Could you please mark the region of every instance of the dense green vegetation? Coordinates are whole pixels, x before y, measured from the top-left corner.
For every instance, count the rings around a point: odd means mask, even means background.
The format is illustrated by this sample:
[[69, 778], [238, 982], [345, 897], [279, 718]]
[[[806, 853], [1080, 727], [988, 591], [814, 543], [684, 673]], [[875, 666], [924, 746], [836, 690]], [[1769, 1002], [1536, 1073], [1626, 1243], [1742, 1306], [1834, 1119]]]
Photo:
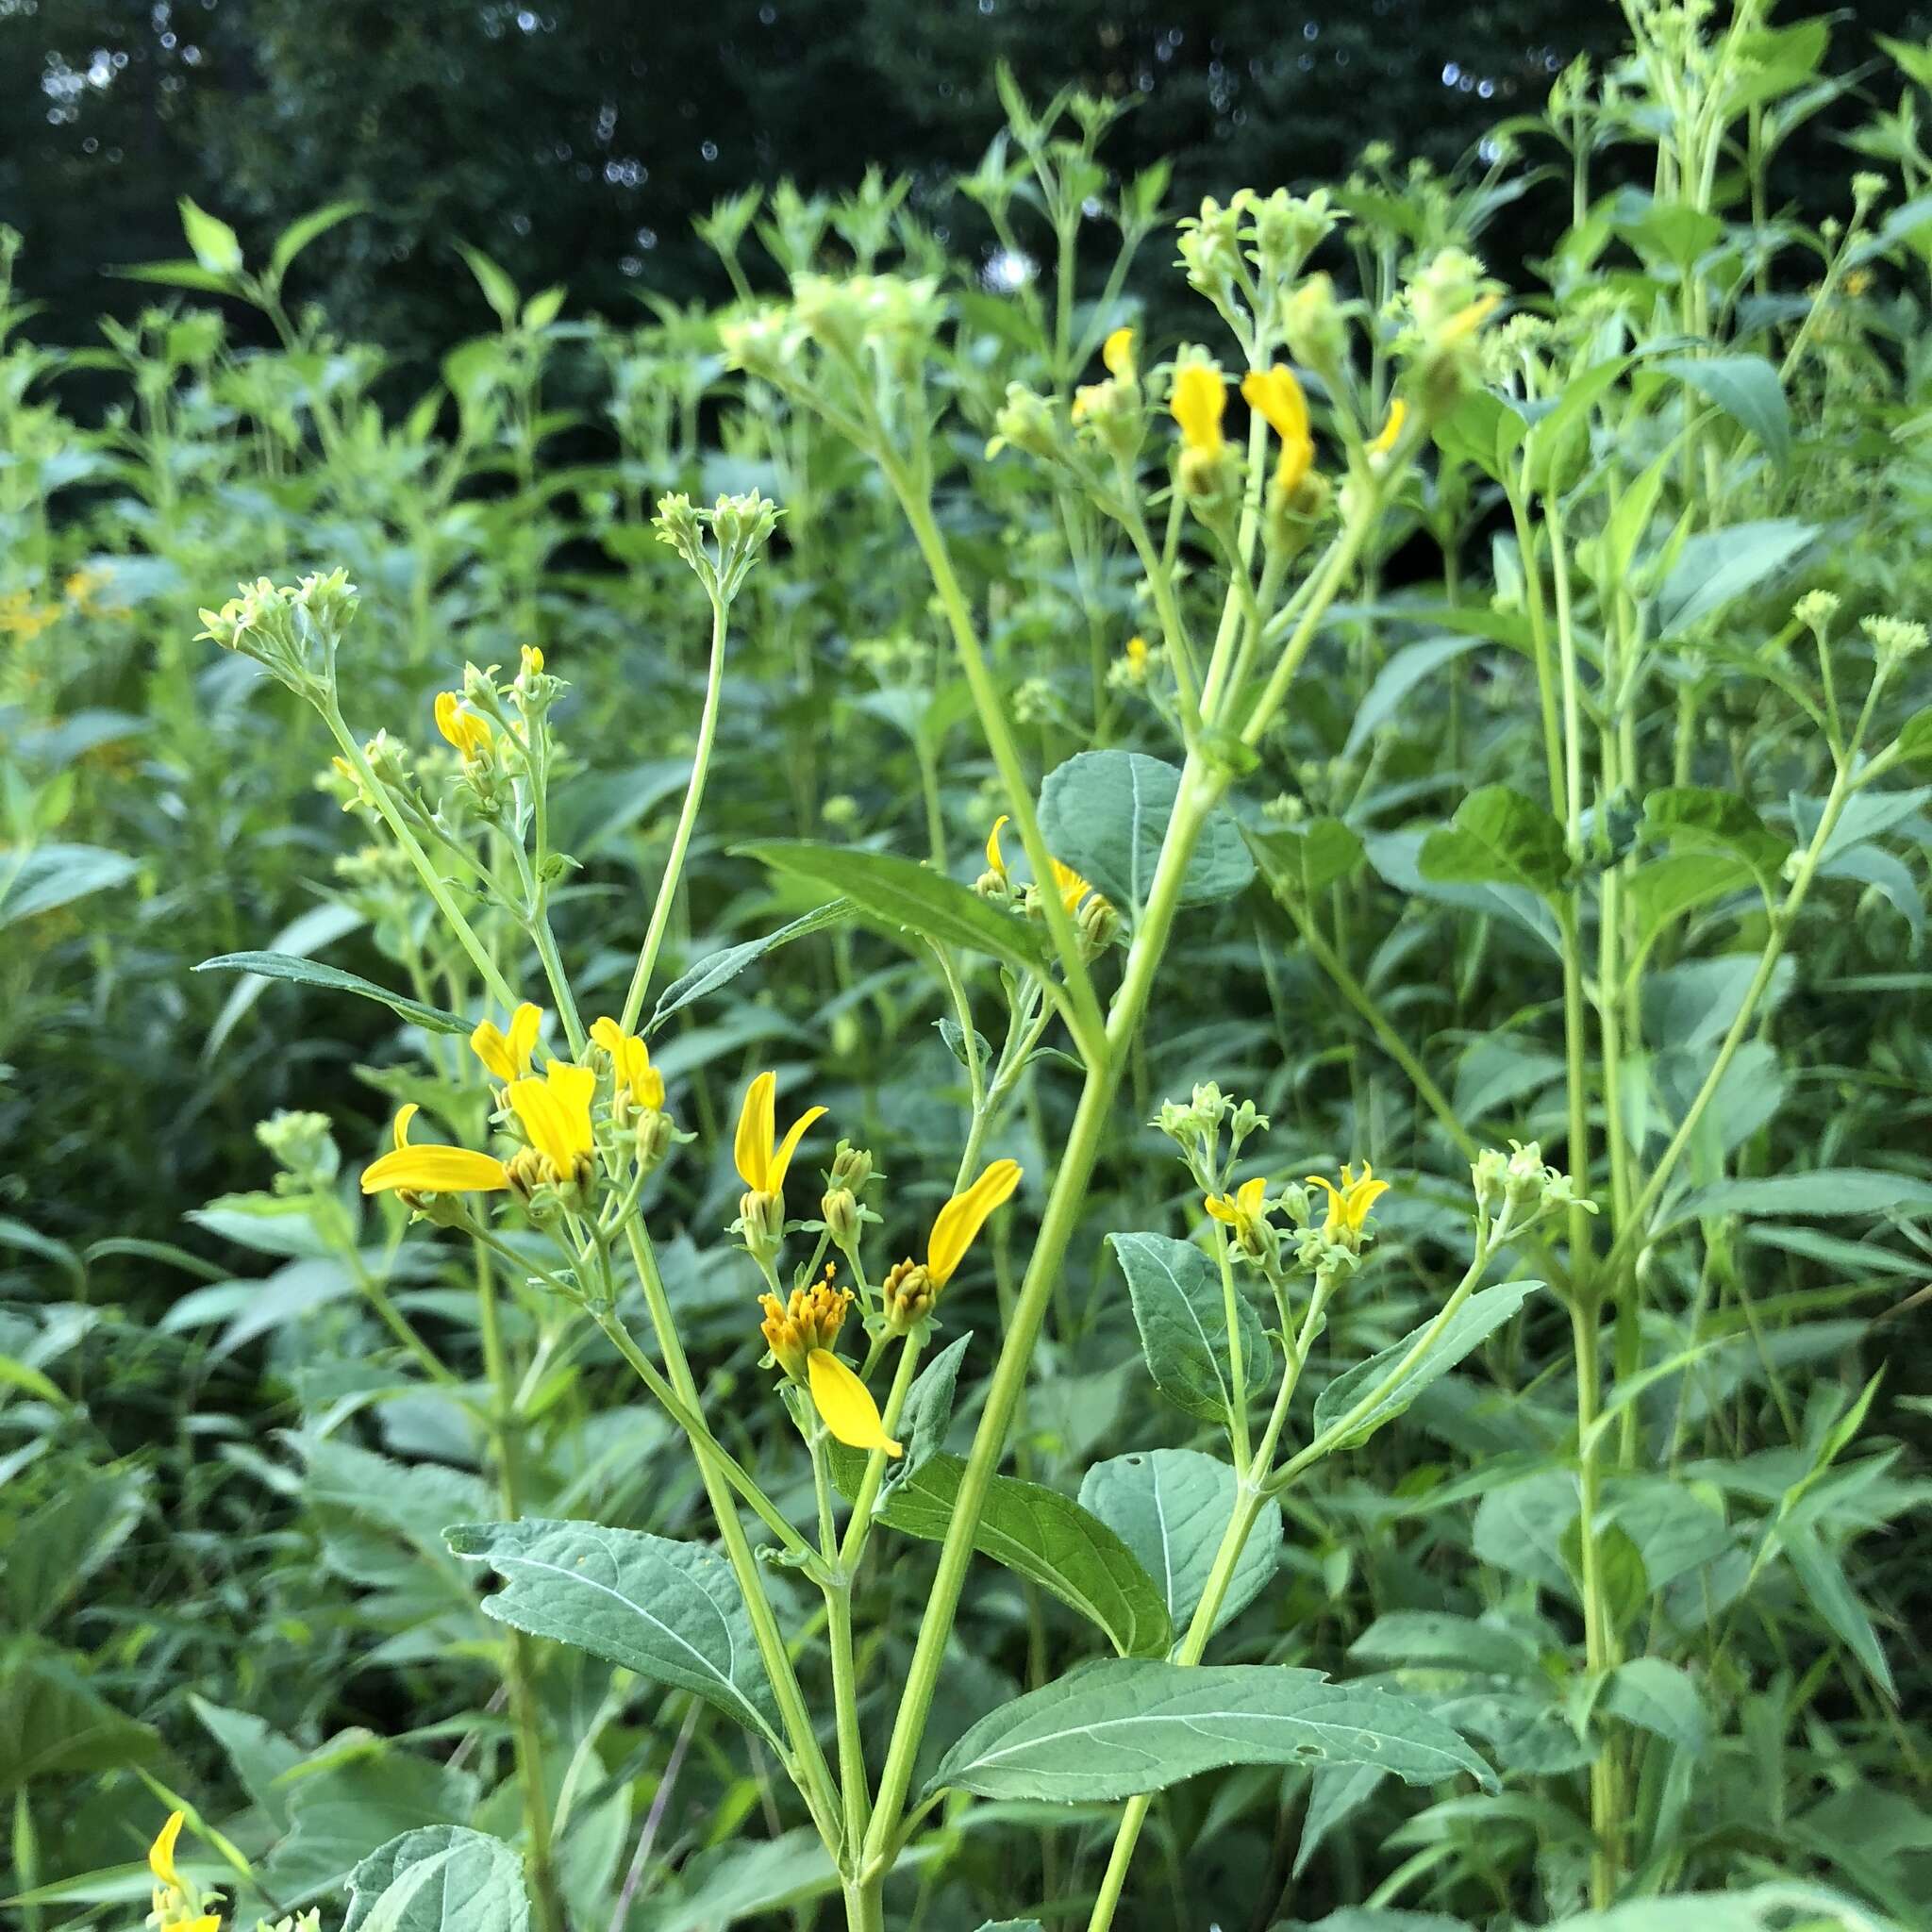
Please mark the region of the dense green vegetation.
[[[1579, 65], [1457, 165], [1376, 146], [1302, 197], [1123, 148], [1116, 101], [999, 81], [1006, 130], [958, 188], [1015, 278], [936, 232], [937, 188], [874, 172], [845, 193], [744, 193], [698, 224], [721, 291], [616, 327], [450, 230], [464, 302], [495, 319], [425, 375], [341, 325], [331, 275], [386, 220], [341, 199], [273, 232], [183, 201], [181, 250], [89, 350], [42, 343], [18, 236], [0, 262], [0, 1790], [10, 1801], [6, 1911], [26, 1929], [274, 1924], [467, 1932], [782, 1924], [1757, 1932], [1921, 1926], [1932, 1903], [1924, 1586], [1932, 1088], [1924, 936], [1932, 685], [1925, 648], [1932, 51], [1829, 24], [1631, 0], [1608, 67]], [[1779, 171], [1829, 117], [1850, 162], [1787, 200]]]

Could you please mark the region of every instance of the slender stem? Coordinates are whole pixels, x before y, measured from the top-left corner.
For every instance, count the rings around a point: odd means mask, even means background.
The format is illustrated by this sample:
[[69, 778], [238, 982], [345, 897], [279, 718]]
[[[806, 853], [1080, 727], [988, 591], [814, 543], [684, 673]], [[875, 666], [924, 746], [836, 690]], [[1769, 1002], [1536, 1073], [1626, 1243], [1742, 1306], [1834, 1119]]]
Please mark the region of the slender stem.
[[625, 1033], [636, 1030], [668, 924], [704, 793], [716, 736], [728, 627], [728, 603], [714, 598], [712, 637], [707, 688], [690, 779], [644, 940], [622, 1009], [620, 1024]]
[[[1596, 1424], [1600, 1403], [1599, 1314], [1595, 1303], [1576, 1299], [1571, 1308], [1577, 1383], [1576, 1412], [1579, 1441], [1579, 1581], [1585, 1618], [1586, 1664], [1593, 1682], [1599, 1682], [1613, 1663], [1613, 1638], [1606, 1603], [1597, 1524], [1600, 1504], [1600, 1448]], [[1620, 1860], [1621, 1798], [1617, 1768], [1608, 1740], [1604, 1740], [1591, 1763], [1590, 1779], [1592, 1836], [1591, 1876], [1592, 1905], [1600, 1911], [1614, 1902]]]

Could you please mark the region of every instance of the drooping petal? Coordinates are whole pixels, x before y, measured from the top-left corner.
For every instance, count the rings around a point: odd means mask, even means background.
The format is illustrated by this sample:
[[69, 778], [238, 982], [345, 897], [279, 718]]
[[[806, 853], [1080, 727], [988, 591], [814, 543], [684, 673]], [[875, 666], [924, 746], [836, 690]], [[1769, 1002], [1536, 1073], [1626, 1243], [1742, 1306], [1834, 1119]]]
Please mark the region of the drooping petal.
[[1081, 902], [1093, 889], [1082, 875], [1058, 859], [1049, 859], [1053, 883], [1064, 908], [1070, 915], [1077, 910]]
[[175, 1862], [175, 1849], [185, 1820], [185, 1813], [177, 1809], [170, 1814], [152, 1844], [148, 1856], [151, 1873], [159, 1883], [180, 1890], [181, 1883]]
[[410, 1124], [420, 1108], [417, 1103], [406, 1103], [399, 1110], [392, 1126], [392, 1142], [394, 1149], [399, 1151], [408, 1146], [408, 1132]]
[[757, 1191], [770, 1191], [769, 1178], [775, 1130], [775, 1074], [768, 1071], [758, 1075], [748, 1087], [742, 1103], [734, 1143], [735, 1165], [747, 1189]]
[[1325, 1176], [1312, 1175], [1306, 1176], [1307, 1185], [1322, 1187], [1328, 1198], [1328, 1205], [1323, 1226], [1324, 1234], [1332, 1234], [1345, 1223], [1345, 1208], [1342, 1193]]
[[1306, 436], [1295, 440], [1283, 441], [1276, 471], [1276, 487], [1284, 497], [1293, 497], [1312, 466], [1314, 450], [1312, 443]]
[[1234, 1203], [1225, 1195], [1209, 1195], [1205, 1197], [1204, 1205], [1207, 1212], [1210, 1218], [1223, 1224], [1235, 1225], [1239, 1218]]
[[616, 1059], [620, 1054], [622, 1042], [625, 1037], [618, 1022], [606, 1016], [594, 1020], [588, 1031], [591, 1041]]
[[1001, 831], [1010, 822], [1008, 814], [1001, 814], [995, 821], [989, 835], [986, 847], [986, 858], [989, 870], [1004, 882], [1008, 876], [1008, 870], [1001, 849]]
[[364, 1194], [398, 1189], [425, 1194], [503, 1191], [509, 1186], [508, 1171], [500, 1160], [480, 1152], [446, 1145], [402, 1146], [383, 1156], [363, 1171], [359, 1184]]
[[1250, 371], [1242, 379], [1241, 391], [1244, 400], [1265, 419], [1284, 446], [1309, 442], [1309, 420], [1306, 395], [1291, 370], [1286, 364], [1277, 364], [1266, 371]]
[[1406, 401], [1399, 396], [1391, 401], [1386, 419], [1380, 431], [1368, 444], [1369, 454], [1377, 456], [1386, 455], [1392, 450], [1400, 437], [1406, 422], [1407, 408]]
[[529, 1073], [541, 1024], [542, 1013], [535, 1004], [525, 1002], [519, 1005], [513, 1013], [508, 1034], [508, 1045], [519, 1075]]
[[1257, 1176], [1242, 1184], [1237, 1191], [1236, 1202], [1238, 1211], [1251, 1220], [1258, 1218], [1263, 1211], [1266, 1190], [1265, 1176]]
[[1114, 330], [1107, 337], [1102, 348], [1102, 359], [1110, 375], [1121, 380], [1132, 380], [1135, 375], [1135, 330], [1130, 326], [1124, 326]]
[[794, 1153], [805, 1132], [828, 1110], [822, 1105], [808, 1109], [790, 1128], [783, 1141], [773, 1153], [769, 1174], [769, 1190], [774, 1192], [782, 1191], [786, 1174]]
[[1191, 364], [1177, 373], [1169, 408], [1188, 447], [1210, 458], [1218, 455], [1224, 445], [1220, 424], [1225, 408], [1226, 385], [1218, 370], [1200, 364]]
[[1022, 1169], [1011, 1159], [1000, 1159], [990, 1164], [966, 1191], [950, 1198], [936, 1216], [928, 1241], [927, 1271], [936, 1288], [945, 1286], [990, 1214], [1012, 1196], [1022, 1177]]
[[460, 727], [461, 703], [459, 694], [450, 690], [437, 694], [434, 703], [434, 716], [439, 732], [452, 746], [461, 750], [464, 741]]
[[1391, 1183], [1370, 1179], [1366, 1177], [1348, 1191], [1344, 1210], [1348, 1224], [1354, 1232], [1360, 1234], [1369, 1214], [1379, 1198], [1391, 1190]]
[[592, 1070], [553, 1060], [542, 1078], [519, 1079], [508, 1088], [509, 1104], [536, 1149], [562, 1174], [569, 1174], [578, 1160], [591, 1155], [594, 1145], [590, 1111], [597, 1077]]
[[886, 1435], [878, 1407], [863, 1382], [841, 1358], [825, 1348], [815, 1348], [807, 1356], [809, 1386], [814, 1405], [829, 1431], [840, 1441], [859, 1450], [881, 1450], [895, 1459], [903, 1455], [903, 1445]]
[[469, 1042], [473, 1052], [490, 1074], [501, 1081], [508, 1082], [519, 1076], [507, 1036], [493, 1022], [484, 1021], [474, 1029]]

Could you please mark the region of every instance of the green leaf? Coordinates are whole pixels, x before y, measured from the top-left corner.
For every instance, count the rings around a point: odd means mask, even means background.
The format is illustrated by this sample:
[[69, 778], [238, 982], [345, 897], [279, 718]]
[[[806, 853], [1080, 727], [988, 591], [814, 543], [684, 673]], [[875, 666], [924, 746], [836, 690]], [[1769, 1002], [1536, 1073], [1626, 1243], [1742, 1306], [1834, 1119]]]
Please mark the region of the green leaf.
[[1846, 1645], [1887, 1697], [1895, 1704], [1899, 1693], [1870, 1614], [1850, 1583], [1840, 1560], [1809, 1527], [1787, 1523], [1777, 1530], [1778, 1541], [1810, 1605]]
[[506, 329], [514, 325], [521, 304], [515, 284], [506, 271], [480, 251], [465, 243], [458, 242], [457, 249], [469, 267], [486, 300]]
[[1922, 1215], [1932, 1211], [1932, 1182], [1914, 1176], [1861, 1168], [1827, 1168], [1807, 1173], [1719, 1181], [1682, 1195], [1660, 1220], [1659, 1230], [1713, 1216], [1838, 1216]]
[[760, 958], [794, 941], [849, 919], [852, 909], [843, 900], [835, 900], [791, 921], [764, 937], [722, 949], [694, 964], [664, 989], [642, 1030], [645, 1038], [655, 1033], [673, 1014], [721, 989]]
[[1699, 908], [1757, 883], [1757, 876], [1747, 863], [1738, 858], [1704, 851], [1689, 851], [1662, 856], [1634, 868], [1624, 887], [1636, 934], [1632, 966], [1641, 961], [1657, 940]]
[[19, 1637], [0, 1650], [0, 1797], [40, 1780], [149, 1763], [160, 1754], [160, 1740], [153, 1729], [124, 1715], [100, 1697], [79, 1673], [70, 1655]]
[[1418, 1706], [1387, 1691], [1329, 1682], [1320, 1672], [1267, 1665], [1186, 1667], [1151, 1659], [1098, 1659], [991, 1712], [970, 1728], [944, 1757], [925, 1792], [951, 1787], [991, 1798], [1107, 1802], [1158, 1790], [1204, 1772], [1236, 1764], [1372, 1764], [1413, 1783], [1434, 1783], [1464, 1772], [1491, 1786], [1491, 1772], [1449, 1725]]
[[1341, 755], [1345, 758], [1356, 758], [1377, 729], [1403, 708], [1417, 685], [1436, 671], [1466, 655], [1483, 641], [1476, 636], [1451, 634], [1425, 639], [1401, 647], [1384, 662], [1358, 707]]
[[1732, 525], [1694, 535], [1685, 541], [1656, 599], [1658, 639], [1677, 637], [1780, 572], [1817, 538], [1819, 526], [1790, 519], [1771, 519]]
[[220, 1706], [192, 1692], [188, 1702], [200, 1722], [222, 1749], [242, 1789], [280, 1833], [289, 1829], [291, 1815], [290, 1788], [280, 1780], [303, 1758], [302, 1749], [292, 1740], [273, 1729], [264, 1719], [247, 1712]]
[[1914, 714], [1903, 726], [1895, 741], [1903, 758], [1915, 761], [1932, 759], [1932, 707], [1926, 707]]
[[[1053, 856], [1080, 874], [1131, 922], [1143, 908], [1179, 791], [1181, 771], [1166, 761], [1135, 752], [1106, 750], [1077, 754], [1049, 773], [1041, 788], [1039, 815], [1041, 834]], [[1218, 807], [1208, 816], [1181, 884], [1178, 903], [1183, 907], [1231, 898], [1246, 888], [1255, 866], [1232, 814]]]
[[1301, 825], [1274, 827], [1259, 832], [1243, 825], [1242, 832], [1271, 891], [1278, 897], [1305, 904], [1352, 874], [1365, 855], [1361, 839], [1341, 820], [1325, 817], [1311, 820]]
[[1789, 404], [1776, 369], [1762, 356], [1731, 355], [1707, 358], [1692, 357], [1670, 358], [1649, 365], [1657, 372], [1677, 377], [1732, 417], [1758, 443], [1780, 469], [1789, 463], [1792, 437]]
[[[331, 902], [309, 908], [280, 930], [266, 950], [277, 958], [308, 958], [316, 951], [359, 928], [365, 922], [362, 914], [346, 906]], [[204, 1059], [213, 1059], [237, 1024], [254, 1006], [272, 980], [264, 974], [247, 974], [240, 980], [225, 1003], [210, 1028], [202, 1050]]]
[[897, 1426], [904, 1448], [904, 1457], [887, 1465], [886, 1488], [895, 1487], [927, 1464], [941, 1451], [953, 1412], [958, 1375], [972, 1338], [971, 1331], [959, 1336], [923, 1368], [908, 1391]]
[[1701, 1757], [1709, 1740], [1709, 1721], [1695, 1684], [1686, 1672], [1659, 1657], [1648, 1657], [1630, 1660], [1613, 1669], [1602, 1695], [1602, 1707], [1629, 1724], [1670, 1740], [1690, 1757]]
[[[1195, 1450], [1166, 1448], [1118, 1456], [1094, 1465], [1081, 1483], [1080, 1504], [1114, 1530], [1161, 1589], [1174, 1630], [1185, 1630], [1197, 1608], [1238, 1500], [1239, 1482], [1233, 1468], [1217, 1457]], [[1238, 1560], [1213, 1627], [1219, 1629], [1245, 1608], [1273, 1579], [1279, 1563], [1283, 1528], [1278, 1504], [1267, 1500]]]
[[[1355, 1765], [1320, 1765], [1313, 1772], [1291, 1874], [1298, 1881], [1311, 1858], [1329, 1834], [1368, 1802], [1381, 1785], [1386, 1774], [1376, 1767]], [[1401, 1927], [1376, 1928], [1364, 1926], [1360, 1932], [1401, 1932]], [[1431, 1928], [1418, 1928], [1418, 1932], [1431, 1932]]]
[[187, 288], [201, 292], [225, 294], [232, 291], [232, 277], [209, 270], [193, 261], [172, 261], [120, 265], [107, 271], [116, 277], [164, 286]]
[[[1465, 1357], [1519, 1311], [1526, 1298], [1543, 1285], [1538, 1280], [1518, 1280], [1476, 1291], [1449, 1319], [1435, 1341], [1332, 1447], [1338, 1450], [1358, 1445], [1388, 1422], [1405, 1411], [1424, 1390]], [[1315, 1402], [1314, 1435], [1324, 1436], [1407, 1360], [1434, 1324], [1433, 1321], [1419, 1325], [1402, 1340], [1331, 1380]]]
[[69, 904], [80, 898], [125, 884], [139, 870], [135, 858], [99, 846], [51, 842], [21, 852], [0, 849], [0, 929]]
[[763, 1840], [736, 1840], [697, 1853], [678, 1872], [679, 1894], [641, 1919], [634, 1912], [629, 1923], [641, 1932], [717, 1932], [748, 1917], [777, 1913], [839, 1890], [839, 1874], [814, 1828], [802, 1826]]
[[1507, 919], [1559, 957], [1561, 950], [1560, 935], [1549, 905], [1541, 893], [1515, 886], [1446, 884], [1425, 875], [1421, 867], [1422, 854], [1435, 832], [1410, 831], [1364, 835], [1363, 843], [1371, 864], [1386, 882], [1399, 892], [1489, 917]]
[[801, 878], [843, 895], [855, 915], [894, 933], [909, 932], [994, 957], [1025, 974], [1042, 974], [1048, 957], [1044, 938], [1036, 925], [982, 899], [971, 890], [932, 868], [894, 855], [806, 841], [759, 842], [733, 848], [784, 874]]
[[[1122, 1656], [1162, 1657], [1174, 1639], [1162, 1594], [1121, 1536], [1072, 1499], [1039, 1484], [995, 1474], [991, 1479], [974, 1543], [977, 1552], [1033, 1581], [1099, 1627]], [[951, 1524], [966, 1463], [956, 1455], [939, 1454], [882, 1495], [876, 1517], [892, 1529], [928, 1541], [942, 1541]], [[835, 1452], [832, 1465], [840, 1489], [849, 1495], [855, 1492], [866, 1459], [857, 1451]]]
[[368, 204], [358, 200], [345, 199], [330, 203], [291, 223], [276, 240], [271, 253], [269, 273], [272, 279], [278, 282], [300, 253], [325, 233], [344, 220], [366, 211]]
[[1769, 889], [1791, 850], [1790, 841], [1766, 826], [1754, 807], [1737, 793], [1704, 787], [1681, 786], [1659, 789], [1646, 795], [1643, 806], [1645, 829], [1654, 837], [1669, 841], [1674, 848], [1715, 853], [1743, 862]]
[[1468, 795], [1458, 807], [1450, 824], [1431, 831], [1423, 843], [1419, 864], [1424, 877], [1445, 884], [1517, 887], [1545, 896], [1555, 893], [1569, 870], [1563, 830], [1546, 808], [1506, 786], [1491, 785]]
[[408, 1830], [370, 1854], [348, 1875], [350, 1901], [341, 1932], [526, 1932], [532, 1916], [519, 1854], [503, 1840], [462, 1826], [442, 1824]]
[[473, 1813], [477, 1800], [477, 1779], [443, 1763], [386, 1744], [350, 1738], [331, 1761], [309, 1759], [287, 1787], [292, 1820], [291, 1832], [276, 1843], [260, 1875], [265, 1890], [290, 1907], [339, 1887], [364, 1858], [403, 1832], [420, 1826], [455, 1825]]
[[[1109, 1237], [1127, 1281], [1132, 1307], [1150, 1374], [1162, 1395], [1191, 1415], [1225, 1425], [1232, 1421], [1234, 1402], [1224, 1291], [1219, 1271], [1211, 1258], [1193, 1244], [1154, 1233], [1128, 1233]], [[1272, 1357], [1265, 1329], [1248, 1300], [1237, 1291], [1236, 1304], [1246, 1386], [1260, 1387]]]
[[530, 1634], [567, 1642], [654, 1681], [691, 1690], [781, 1748], [776, 1705], [758, 1651], [748, 1612], [729, 1565], [708, 1547], [579, 1521], [525, 1519], [510, 1523], [464, 1524], [446, 1529], [443, 1540], [455, 1556], [484, 1561], [505, 1578], [508, 1588], [483, 1601], [486, 1614]]
[[1538, 1648], [1515, 1629], [1503, 1624], [1443, 1611], [1407, 1610], [1384, 1613], [1347, 1650], [1351, 1661], [1395, 1666], [1457, 1668], [1483, 1675], [1529, 1678], [1538, 1671]]
[[225, 286], [240, 275], [243, 266], [243, 255], [238, 239], [232, 227], [200, 208], [192, 199], [182, 195], [177, 203], [185, 237], [198, 264], [212, 275], [223, 277]]
[[320, 962], [287, 954], [260, 951], [234, 953], [204, 960], [191, 970], [197, 972], [239, 972], [355, 994], [382, 1003], [401, 1017], [435, 1033], [466, 1035], [473, 1031], [471, 1024], [456, 1015], [396, 993], [353, 973]]

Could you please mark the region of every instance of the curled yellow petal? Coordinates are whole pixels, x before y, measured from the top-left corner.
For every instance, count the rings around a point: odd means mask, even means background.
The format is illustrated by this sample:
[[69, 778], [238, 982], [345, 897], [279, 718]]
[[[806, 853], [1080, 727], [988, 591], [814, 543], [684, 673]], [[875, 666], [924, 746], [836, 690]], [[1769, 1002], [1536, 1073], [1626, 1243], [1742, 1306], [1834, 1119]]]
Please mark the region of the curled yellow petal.
[[364, 1194], [393, 1189], [424, 1193], [456, 1193], [502, 1191], [510, 1185], [505, 1165], [491, 1156], [455, 1146], [427, 1144], [399, 1147], [383, 1156], [364, 1170], [359, 1182]]
[[1242, 379], [1241, 393], [1251, 408], [1263, 417], [1284, 444], [1308, 441], [1309, 419], [1306, 397], [1296, 377], [1286, 364], [1277, 364], [1266, 371], [1250, 371]]
[[1008, 814], [1001, 814], [995, 821], [989, 835], [986, 847], [986, 858], [989, 870], [1004, 882], [1008, 877], [1008, 870], [1001, 849], [1001, 831], [1010, 821]]
[[507, 1032], [489, 1020], [482, 1023], [473, 1031], [470, 1041], [473, 1052], [493, 1076], [506, 1083], [529, 1075], [541, 1024], [541, 1009], [526, 1001], [516, 1008]]
[[1238, 1210], [1252, 1219], [1259, 1216], [1264, 1206], [1266, 1188], [1266, 1177], [1257, 1176], [1242, 1184], [1235, 1197]]
[[514, 1010], [508, 1034], [509, 1051], [521, 1074], [529, 1071], [541, 1025], [541, 1010], [533, 1003], [524, 1002]]
[[1225, 408], [1226, 384], [1218, 371], [1203, 364], [1191, 364], [1177, 373], [1169, 408], [1188, 448], [1209, 458], [1219, 455], [1224, 445], [1220, 424]]
[[1225, 1225], [1235, 1225], [1239, 1218], [1236, 1205], [1231, 1197], [1224, 1195], [1207, 1195], [1204, 1200], [1205, 1208], [1210, 1218]]
[[1022, 1169], [1011, 1158], [992, 1161], [966, 1190], [949, 1199], [936, 1216], [928, 1241], [927, 1272], [936, 1289], [945, 1286], [990, 1214], [1012, 1196], [1022, 1177]]
[[1406, 422], [1407, 408], [1406, 401], [1399, 396], [1391, 401], [1386, 419], [1379, 432], [1368, 444], [1369, 454], [1376, 456], [1386, 455], [1392, 450], [1402, 432]]
[[589, 1030], [590, 1037], [592, 1042], [616, 1058], [625, 1037], [617, 1020], [605, 1016], [593, 1021]]
[[804, 1133], [828, 1110], [821, 1105], [808, 1109], [792, 1125], [783, 1140], [773, 1152], [769, 1172], [769, 1191], [781, 1192], [790, 1163]]
[[742, 1103], [734, 1143], [735, 1165], [747, 1189], [757, 1191], [772, 1191], [768, 1184], [774, 1136], [775, 1074], [768, 1071], [758, 1075], [748, 1087]]
[[392, 1142], [394, 1149], [399, 1151], [408, 1147], [409, 1126], [420, 1108], [417, 1103], [406, 1103], [399, 1110], [392, 1126]]
[[152, 1844], [148, 1856], [150, 1870], [156, 1879], [164, 1885], [181, 1889], [181, 1883], [175, 1863], [175, 1849], [185, 1820], [185, 1813], [177, 1809], [170, 1814]]
[[441, 735], [467, 759], [476, 757], [488, 750], [493, 736], [486, 719], [463, 708], [461, 697], [458, 692], [446, 691], [438, 694], [434, 706], [435, 720]]
[[551, 1162], [559, 1174], [569, 1175], [579, 1160], [591, 1155], [594, 1144], [590, 1110], [597, 1078], [593, 1070], [553, 1059], [543, 1078], [529, 1077], [513, 1082], [508, 1091], [508, 1102], [534, 1147]]
[[1110, 375], [1121, 380], [1132, 380], [1136, 375], [1135, 353], [1135, 330], [1130, 326], [1124, 326], [1114, 330], [1107, 337], [1102, 348], [1102, 359]]
[[841, 1358], [824, 1347], [812, 1349], [807, 1357], [809, 1387], [815, 1407], [830, 1433], [842, 1443], [860, 1450], [881, 1450], [895, 1458], [903, 1455], [903, 1444], [887, 1437], [877, 1405], [863, 1382]]

